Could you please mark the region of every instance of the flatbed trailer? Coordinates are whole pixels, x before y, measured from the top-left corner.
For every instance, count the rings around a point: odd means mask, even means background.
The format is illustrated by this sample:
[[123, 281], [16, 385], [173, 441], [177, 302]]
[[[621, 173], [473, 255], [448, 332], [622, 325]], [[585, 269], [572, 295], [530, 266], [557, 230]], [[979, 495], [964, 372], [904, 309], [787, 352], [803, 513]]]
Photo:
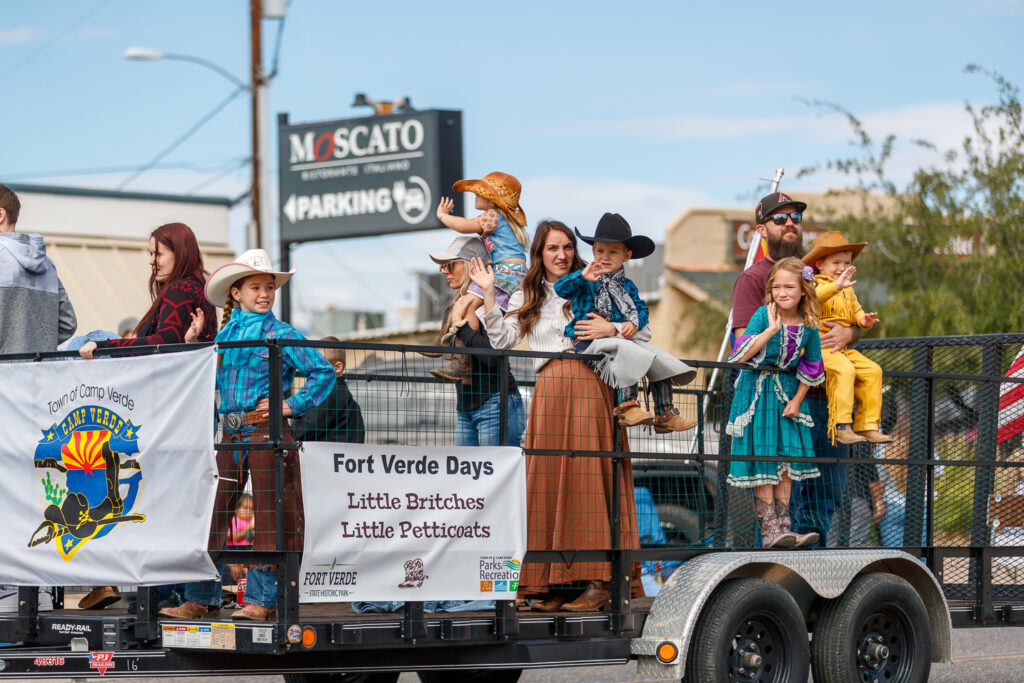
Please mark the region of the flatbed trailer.
[[[925, 681], [931, 662], [950, 662], [952, 629], [1024, 624], [1024, 582], [1017, 579], [1017, 563], [1024, 569], [1024, 546], [994, 542], [1000, 526], [1024, 525], [1012, 503], [1017, 494], [1000, 492], [1005, 472], [1016, 474], [1024, 463], [997, 439], [1000, 388], [1021, 383], [1003, 376], [1024, 335], [864, 341], [860, 348], [882, 364], [891, 387], [886, 402], [899, 402], [910, 426], [902, 456], [878, 461], [863, 453], [837, 464], [885, 465], [905, 472], [906, 519], [901, 547], [772, 550], [754, 547], [749, 516], [737, 492], [714, 486], [725, 476], [715, 463], [729, 461], [727, 439], [720, 428], [729, 393], [697, 386], [677, 390], [680, 404], [705, 417], [695, 435], [665, 447], [648, 434], [630, 435], [630, 450], [595, 453], [538, 452], [533, 454], [611, 458], [616, 473], [630, 465], [637, 484], [650, 485], [655, 503], [685, 502], [696, 521], [686, 542], [647, 542], [640, 550], [618, 547], [619, 495], [613, 495], [613, 535], [605, 549], [528, 551], [524, 561], [556, 563], [612, 562], [612, 603], [600, 612], [535, 612], [500, 600], [492, 610], [455, 613], [425, 611], [423, 602], [410, 602], [390, 613], [356, 613], [348, 603], [300, 604], [295, 582], [300, 561], [299, 552], [220, 551], [210, 554], [219, 562], [277, 562], [280, 589], [276, 622], [232, 622], [226, 609], [214, 619], [174, 620], [157, 616], [157, 588], [139, 588], [133, 609], [89, 611], [64, 607], [62, 589], [54, 588], [55, 610], [38, 612], [35, 587], [19, 588], [19, 612], [0, 615], [0, 666], [0, 678], [26, 678], [284, 674], [289, 681], [392, 681], [402, 671], [416, 671], [424, 681], [516, 680], [523, 669], [623, 664], [636, 658], [640, 677], [667, 680], [805, 680], [812, 667], [816, 681], [874, 680]], [[440, 397], [448, 390], [427, 375], [430, 362], [415, 356], [423, 347], [334, 343], [351, 355], [373, 352], [346, 376], [367, 414], [368, 442], [376, 438], [374, 400], [384, 396], [428, 403], [439, 421], [452, 410]], [[679, 563], [654, 597], [630, 598], [630, 569], [633, 562], [650, 562], [663, 574], [666, 563]], [[515, 373], [523, 395], [530, 398], [532, 359], [550, 354], [475, 349], [456, 352], [489, 354]], [[398, 428], [414, 442], [444, 443], [451, 434], [430, 422]], [[954, 537], [946, 530], [947, 500], [965, 508], [966, 532]], [[943, 489], [955, 467], [970, 473], [971, 491]], [[972, 451], [934, 456], [939, 443], [956, 445], [968, 432]], [[952, 404], [964, 410], [966, 421], [947, 415], [944, 395], [948, 387], [960, 387]], [[273, 372], [284, 345], [303, 342], [266, 342]], [[704, 371], [740, 367], [706, 362], [691, 362]], [[285, 395], [279, 381], [271, 386], [271, 403]], [[56, 353], [0, 360], [46, 361]], [[271, 438], [271, 447], [280, 452], [293, 445]], [[506, 416], [508, 386], [502, 386], [502, 418]], [[281, 435], [280, 417], [269, 428]]]

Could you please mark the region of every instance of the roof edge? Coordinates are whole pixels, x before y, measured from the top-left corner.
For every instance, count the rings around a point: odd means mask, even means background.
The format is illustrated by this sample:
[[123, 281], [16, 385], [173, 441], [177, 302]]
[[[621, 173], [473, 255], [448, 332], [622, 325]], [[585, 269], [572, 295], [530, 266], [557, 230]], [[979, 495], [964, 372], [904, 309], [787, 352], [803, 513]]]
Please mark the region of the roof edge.
[[129, 199], [156, 201], [164, 201], [197, 204], [211, 204], [229, 207], [234, 203], [232, 199], [227, 197], [177, 195], [143, 192], [132, 192], [87, 188], [79, 188], [63, 186], [51, 186], [15, 183], [7, 183], [8, 187], [16, 192], [20, 192], [102, 198]]

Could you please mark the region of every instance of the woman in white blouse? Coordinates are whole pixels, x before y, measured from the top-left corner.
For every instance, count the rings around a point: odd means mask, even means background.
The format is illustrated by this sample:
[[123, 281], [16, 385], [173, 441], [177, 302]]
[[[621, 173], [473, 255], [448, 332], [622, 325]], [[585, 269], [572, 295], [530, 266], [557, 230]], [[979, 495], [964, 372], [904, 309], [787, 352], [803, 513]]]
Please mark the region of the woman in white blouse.
[[[528, 549], [533, 550], [569, 550], [606, 549], [610, 545], [613, 480], [610, 458], [527, 455]], [[512, 348], [526, 338], [532, 351], [573, 352], [573, 339], [563, 336], [570, 318], [569, 302], [556, 295], [552, 286], [561, 276], [585, 267], [577, 252], [575, 235], [563, 222], [543, 221], [538, 225], [530, 250], [531, 262], [521, 290], [511, 296], [508, 315], [503, 318], [494, 298], [493, 274], [476, 258], [470, 267], [471, 276], [484, 291], [484, 326], [493, 348]], [[537, 359], [538, 377], [530, 407], [526, 438], [527, 449], [578, 451], [612, 451], [614, 393], [587, 364], [575, 359]], [[563, 564], [524, 564], [519, 583], [519, 599], [534, 598], [533, 609], [546, 610], [595, 611], [610, 601], [611, 564], [604, 562], [579, 562], [567, 567]], [[639, 548], [631, 468], [628, 459], [621, 466], [621, 548]], [[576, 339], [595, 339], [619, 334], [616, 326], [593, 313], [591, 319], [576, 326]], [[642, 595], [638, 562], [634, 566], [633, 595]], [[573, 594], [570, 583], [587, 582], [584, 592]], [[623, 429], [622, 448], [628, 450]]]

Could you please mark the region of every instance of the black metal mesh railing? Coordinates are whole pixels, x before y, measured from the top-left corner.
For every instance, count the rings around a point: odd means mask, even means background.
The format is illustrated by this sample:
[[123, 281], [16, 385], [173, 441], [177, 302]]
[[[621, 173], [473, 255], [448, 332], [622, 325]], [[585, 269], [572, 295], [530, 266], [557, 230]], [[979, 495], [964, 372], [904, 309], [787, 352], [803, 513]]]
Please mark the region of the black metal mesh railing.
[[[553, 591], [579, 592], [589, 581], [611, 581], [613, 609], [628, 612], [622, 600], [657, 589], [679, 563], [700, 552], [760, 548], [761, 542], [753, 493], [727, 483], [731, 468], [758, 458], [733, 456], [725, 425], [729, 417], [735, 372], [745, 366], [695, 361], [697, 379], [672, 393], [673, 405], [688, 428], [666, 429], [650, 421], [665, 408], [640, 386], [638, 425], [625, 427], [616, 411], [623, 397], [600, 381], [583, 355], [377, 344], [278, 341], [260, 343], [271, 362], [270, 406], [302, 389], [301, 377], [290, 387], [280, 387], [282, 349], [288, 346], [318, 346], [339, 371], [335, 393], [301, 419], [289, 420], [273, 412], [244, 430], [247, 438], [217, 446], [224, 491], [218, 499], [212, 549], [231, 583], [258, 563], [276, 563], [279, 578], [286, 587], [297, 568], [301, 537], [293, 499], [286, 496], [292, 446], [306, 440], [433, 446], [522, 445], [527, 453], [527, 512], [529, 546], [520, 586], [524, 597], [543, 597]], [[1024, 600], [1024, 448], [1012, 422], [1024, 412], [1012, 399], [1021, 381], [1005, 377], [1024, 342], [1024, 334], [969, 337], [869, 340], [858, 347], [885, 370], [880, 430], [893, 438], [892, 443], [816, 450], [818, 476], [796, 483], [788, 511], [794, 525], [820, 532], [829, 547], [904, 548], [931, 563], [950, 599], [967, 600]], [[282, 624], [297, 613], [297, 596], [292, 588], [278, 595]], [[723, 386], [707, 386], [714, 370], [726, 370]], [[617, 580], [632, 574], [629, 590]], [[806, 402], [825, 399], [812, 391]], [[777, 460], [790, 463], [784, 448]]]

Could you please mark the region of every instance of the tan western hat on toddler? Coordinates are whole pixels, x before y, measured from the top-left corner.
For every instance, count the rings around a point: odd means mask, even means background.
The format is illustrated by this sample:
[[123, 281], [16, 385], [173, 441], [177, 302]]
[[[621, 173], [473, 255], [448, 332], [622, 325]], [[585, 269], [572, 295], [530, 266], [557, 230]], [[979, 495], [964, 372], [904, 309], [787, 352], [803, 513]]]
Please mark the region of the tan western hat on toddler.
[[493, 172], [486, 175], [481, 179], [465, 179], [457, 181], [453, 186], [453, 192], [471, 192], [492, 202], [502, 209], [522, 227], [526, 227], [526, 218], [525, 213], [519, 205], [521, 190], [521, 184], [514, 176], [500, 172]]
[[852, 252], [852, 259], [855, 259], [867, 244], [867, 241], [853, 244], [847, 242], [840, 231], [827, 231], [817, 236], [813, 241], [811, 250], [802, 259], [805, 264], [815, 268], [815, 262], [830, 254], [838, 252], [848, 251]]
[[209, 302], [217, 307], [224, 306], [232, 285], [238, 280], [249, 275], [258, 274], [268, 274], [274, 276], [276, 289], [282, 287], [295, 272], [294, 268], [287, 272], [274, 271], [269, 257], [266, 251], [262, 249], [252, 249], [244, 252], [237, 257], [235, 261], [221, 266], [214, 271], [208, 279], [205, 288], [205, 295]]

